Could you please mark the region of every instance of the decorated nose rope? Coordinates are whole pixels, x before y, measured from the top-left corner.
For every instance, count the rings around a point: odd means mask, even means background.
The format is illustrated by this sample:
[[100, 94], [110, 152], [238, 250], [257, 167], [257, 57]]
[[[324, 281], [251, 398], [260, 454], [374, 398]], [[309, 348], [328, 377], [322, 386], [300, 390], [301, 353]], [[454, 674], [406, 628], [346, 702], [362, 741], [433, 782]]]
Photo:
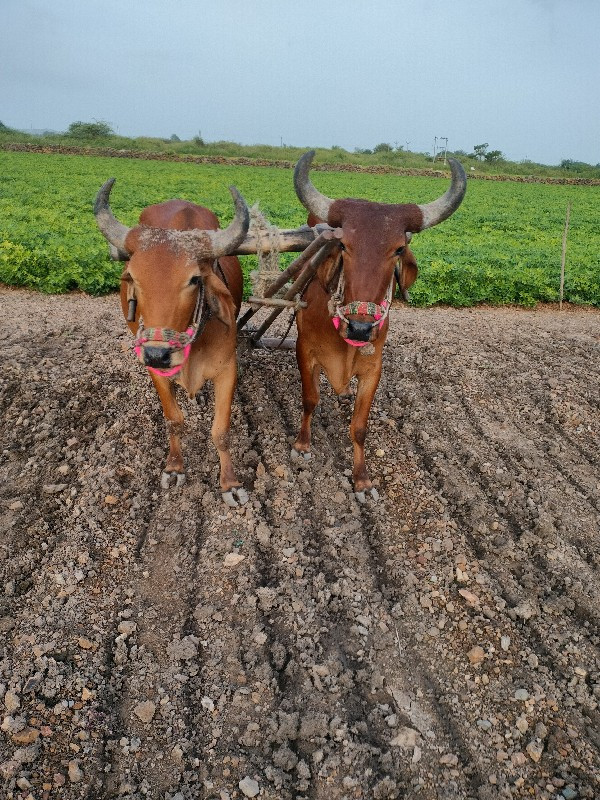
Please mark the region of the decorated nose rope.
[[[344, 323], [343, 330], [347, 331], [350, 323], [347, 315], [368, 315], [374, 317], [374, 322], [370, 324], [373, 328], [377, 323], [381, 329], [389, 313], [392, 297], [394, 282], [391, 281], [385, 298], [380, 304], [364, 301], [354, 301], [342, 306], [338, 304], [343, 301], [345, 285], [343, 267], [340, 272], [340, 276], [336, 290], [329, 302], [329, 310], [332, 317], [332, 322], [336, 330], [340, 331], [340, 326]], [[363, 341], [358, 341], [345, 337], [341, 334], [345, 342], [355, 347], [363, 347], [372, 343]]]
[[149, 342], [157, 342], [167, 343], [164, 349], [174, 352], [183, 350], [183, 358], [182, 363], [168, 369], [163, 369], [147, 366], [148, 370], [163, 377], [172, 377], [180, 372], [189, 356], [192, 344], [202, 331], [209, 316], [203, 314], [204, 308], [205, 292], [204, 283], [201, 282], [191, 323], [184, 332], [178, 332], [168, 328], [159, 327], [151, 328], [144, 328], [142, 315], [139, 317], [137, 335], [132, 346], [140, 361], [144, 361], [142, 351], [143, 346]]

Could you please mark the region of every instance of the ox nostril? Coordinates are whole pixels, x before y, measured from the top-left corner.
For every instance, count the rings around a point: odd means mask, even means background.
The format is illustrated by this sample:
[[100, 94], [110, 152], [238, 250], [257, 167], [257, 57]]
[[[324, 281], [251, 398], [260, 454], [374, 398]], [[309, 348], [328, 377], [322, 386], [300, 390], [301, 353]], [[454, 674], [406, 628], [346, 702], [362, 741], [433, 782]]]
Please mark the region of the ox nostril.
[[166, 368], [171, 366], [171, 353], [168, 348], [160, 347], [144, 347], [143, 353], [144, 357], [144, 363], [146, 366], [158, 368]]
[[347, 338], [357, 341], [362, 341], [367, 342], [369, 341], [374, 323], [366, 322], [362, 322], [355, 320], [349, 320], [348, 323]]

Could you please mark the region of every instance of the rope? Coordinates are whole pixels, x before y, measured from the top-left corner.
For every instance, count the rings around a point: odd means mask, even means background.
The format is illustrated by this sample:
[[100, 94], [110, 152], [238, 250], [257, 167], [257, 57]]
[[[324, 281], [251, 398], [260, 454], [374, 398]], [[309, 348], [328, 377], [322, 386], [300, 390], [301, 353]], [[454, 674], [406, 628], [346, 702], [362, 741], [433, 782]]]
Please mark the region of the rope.
[[281, 243], [279, 229], [275, 226], [269, 223], [259, 208], [257, 203], [250, 210], [250, 224], [249, 231], [257, 237], [257, 247], [258, 269], [250, 272], [250, 279], [253, 289], [253, 294], [258, 297], [263, 297], [266, 288], [280, 276], [279, 256]]
[[339, 269], [339, 277], [336, 289], [331, 295], [328, 302], [328, 310], [331, 318], [336, 315], [338, 307], [343, 304], [345, 288], [345, 284], [344, 273], [341, 253], [335, 269]]
[[296, 318], [298, 311], [301, 309], [300, 302], [308, 288], [314, 278], [314, 274], [305, 284], [300, 292], [295, 296], [296, 305], [291, 314], [289, 324], [283, 336], [274, 349], [275, 350], [279, 349], [287, 337]]

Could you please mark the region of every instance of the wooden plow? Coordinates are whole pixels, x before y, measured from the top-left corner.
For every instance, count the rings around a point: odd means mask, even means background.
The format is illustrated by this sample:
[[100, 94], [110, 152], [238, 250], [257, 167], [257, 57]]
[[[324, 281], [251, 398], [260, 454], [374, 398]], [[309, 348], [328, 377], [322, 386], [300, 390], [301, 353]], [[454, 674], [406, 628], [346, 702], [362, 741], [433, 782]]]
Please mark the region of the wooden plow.
[[[306, 226], [292, 230], [278, 230], [277, 235], [277, 252], [300, 252], [299, 256], [271, 283], [265, 288], [261, 296], [251, 295], [248, 300], [251, 306], [239, 319], [237, 325], [238, 333], [243, 334], [251, 347], [266, 349], [294, 349], [295, 339], [271, 337], [263, 337], [281, 312], [287, 309], [297, 310], [306, 307], [306, 302], [302, 300], [302, 294], [315, 275], [319, 267], [331, 252], [339, 248], [343, 230], [339, 228], [332, 228], [326, 224], [318, 224], [313, 228]], [[263, 254], [271, 252], [271, 245], [265, 238], [251, 231], [233, 255]], [[255, 329], [245, 328], [250, 319], [263, 307], [272, 308], [271, 314]], [[282, 296], [275, 297], [286, 285], [289, 281], [293, 281]]]

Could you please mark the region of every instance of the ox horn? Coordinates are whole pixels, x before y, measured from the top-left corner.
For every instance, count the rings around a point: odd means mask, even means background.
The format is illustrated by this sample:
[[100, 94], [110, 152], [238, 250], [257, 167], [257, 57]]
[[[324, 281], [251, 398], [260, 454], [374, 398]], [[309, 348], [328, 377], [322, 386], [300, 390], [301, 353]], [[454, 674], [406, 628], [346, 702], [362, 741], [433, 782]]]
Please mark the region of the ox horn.
[[433, 202], [419, 206], [423, 216], [423, 222], [420, 229], [421, 231], [434, 226], [440, 223], [452, 215], [457, 209], [463, 200], [466, 190], [466, 176], [462, 166], [456, 159], [450, 158], [448, 159], [451, 169], [451, 184], [449, 188], [443, 195]]
[[308, 175], [311, 164], [316, 152], [312, 150], [304, 154], [299, 160], [296, 165], [294, 173], [294, 185], [296, 193], [300, 201], [307, 210], [321, 220], [327, 222], [329, 210], [333, 200], [322, 194], [316, 189], [309, 179]]
[[109, 202], [110, 193], [116, 178], [111, 178], [104, 183], [100, 189], [97, 195], [94, 206], [94, 213], [99, 229], [111, 245], [117, 249], [124, 252], [128, 252], [125, 246], [125, 240], [131, 228], [124, 225], [115, 217], [110, 207]]
[[235, 209], [235, 215], [232, 221], [227, 228], [209, 232], [213, 250], [212, 256], [217, 257], [229, 254], [236, 250], [245, 238], [249, 227], [250, 219], [248, 207], [240, 192], [234, 186], [230, 186], [229, 190], [233, 198]]

